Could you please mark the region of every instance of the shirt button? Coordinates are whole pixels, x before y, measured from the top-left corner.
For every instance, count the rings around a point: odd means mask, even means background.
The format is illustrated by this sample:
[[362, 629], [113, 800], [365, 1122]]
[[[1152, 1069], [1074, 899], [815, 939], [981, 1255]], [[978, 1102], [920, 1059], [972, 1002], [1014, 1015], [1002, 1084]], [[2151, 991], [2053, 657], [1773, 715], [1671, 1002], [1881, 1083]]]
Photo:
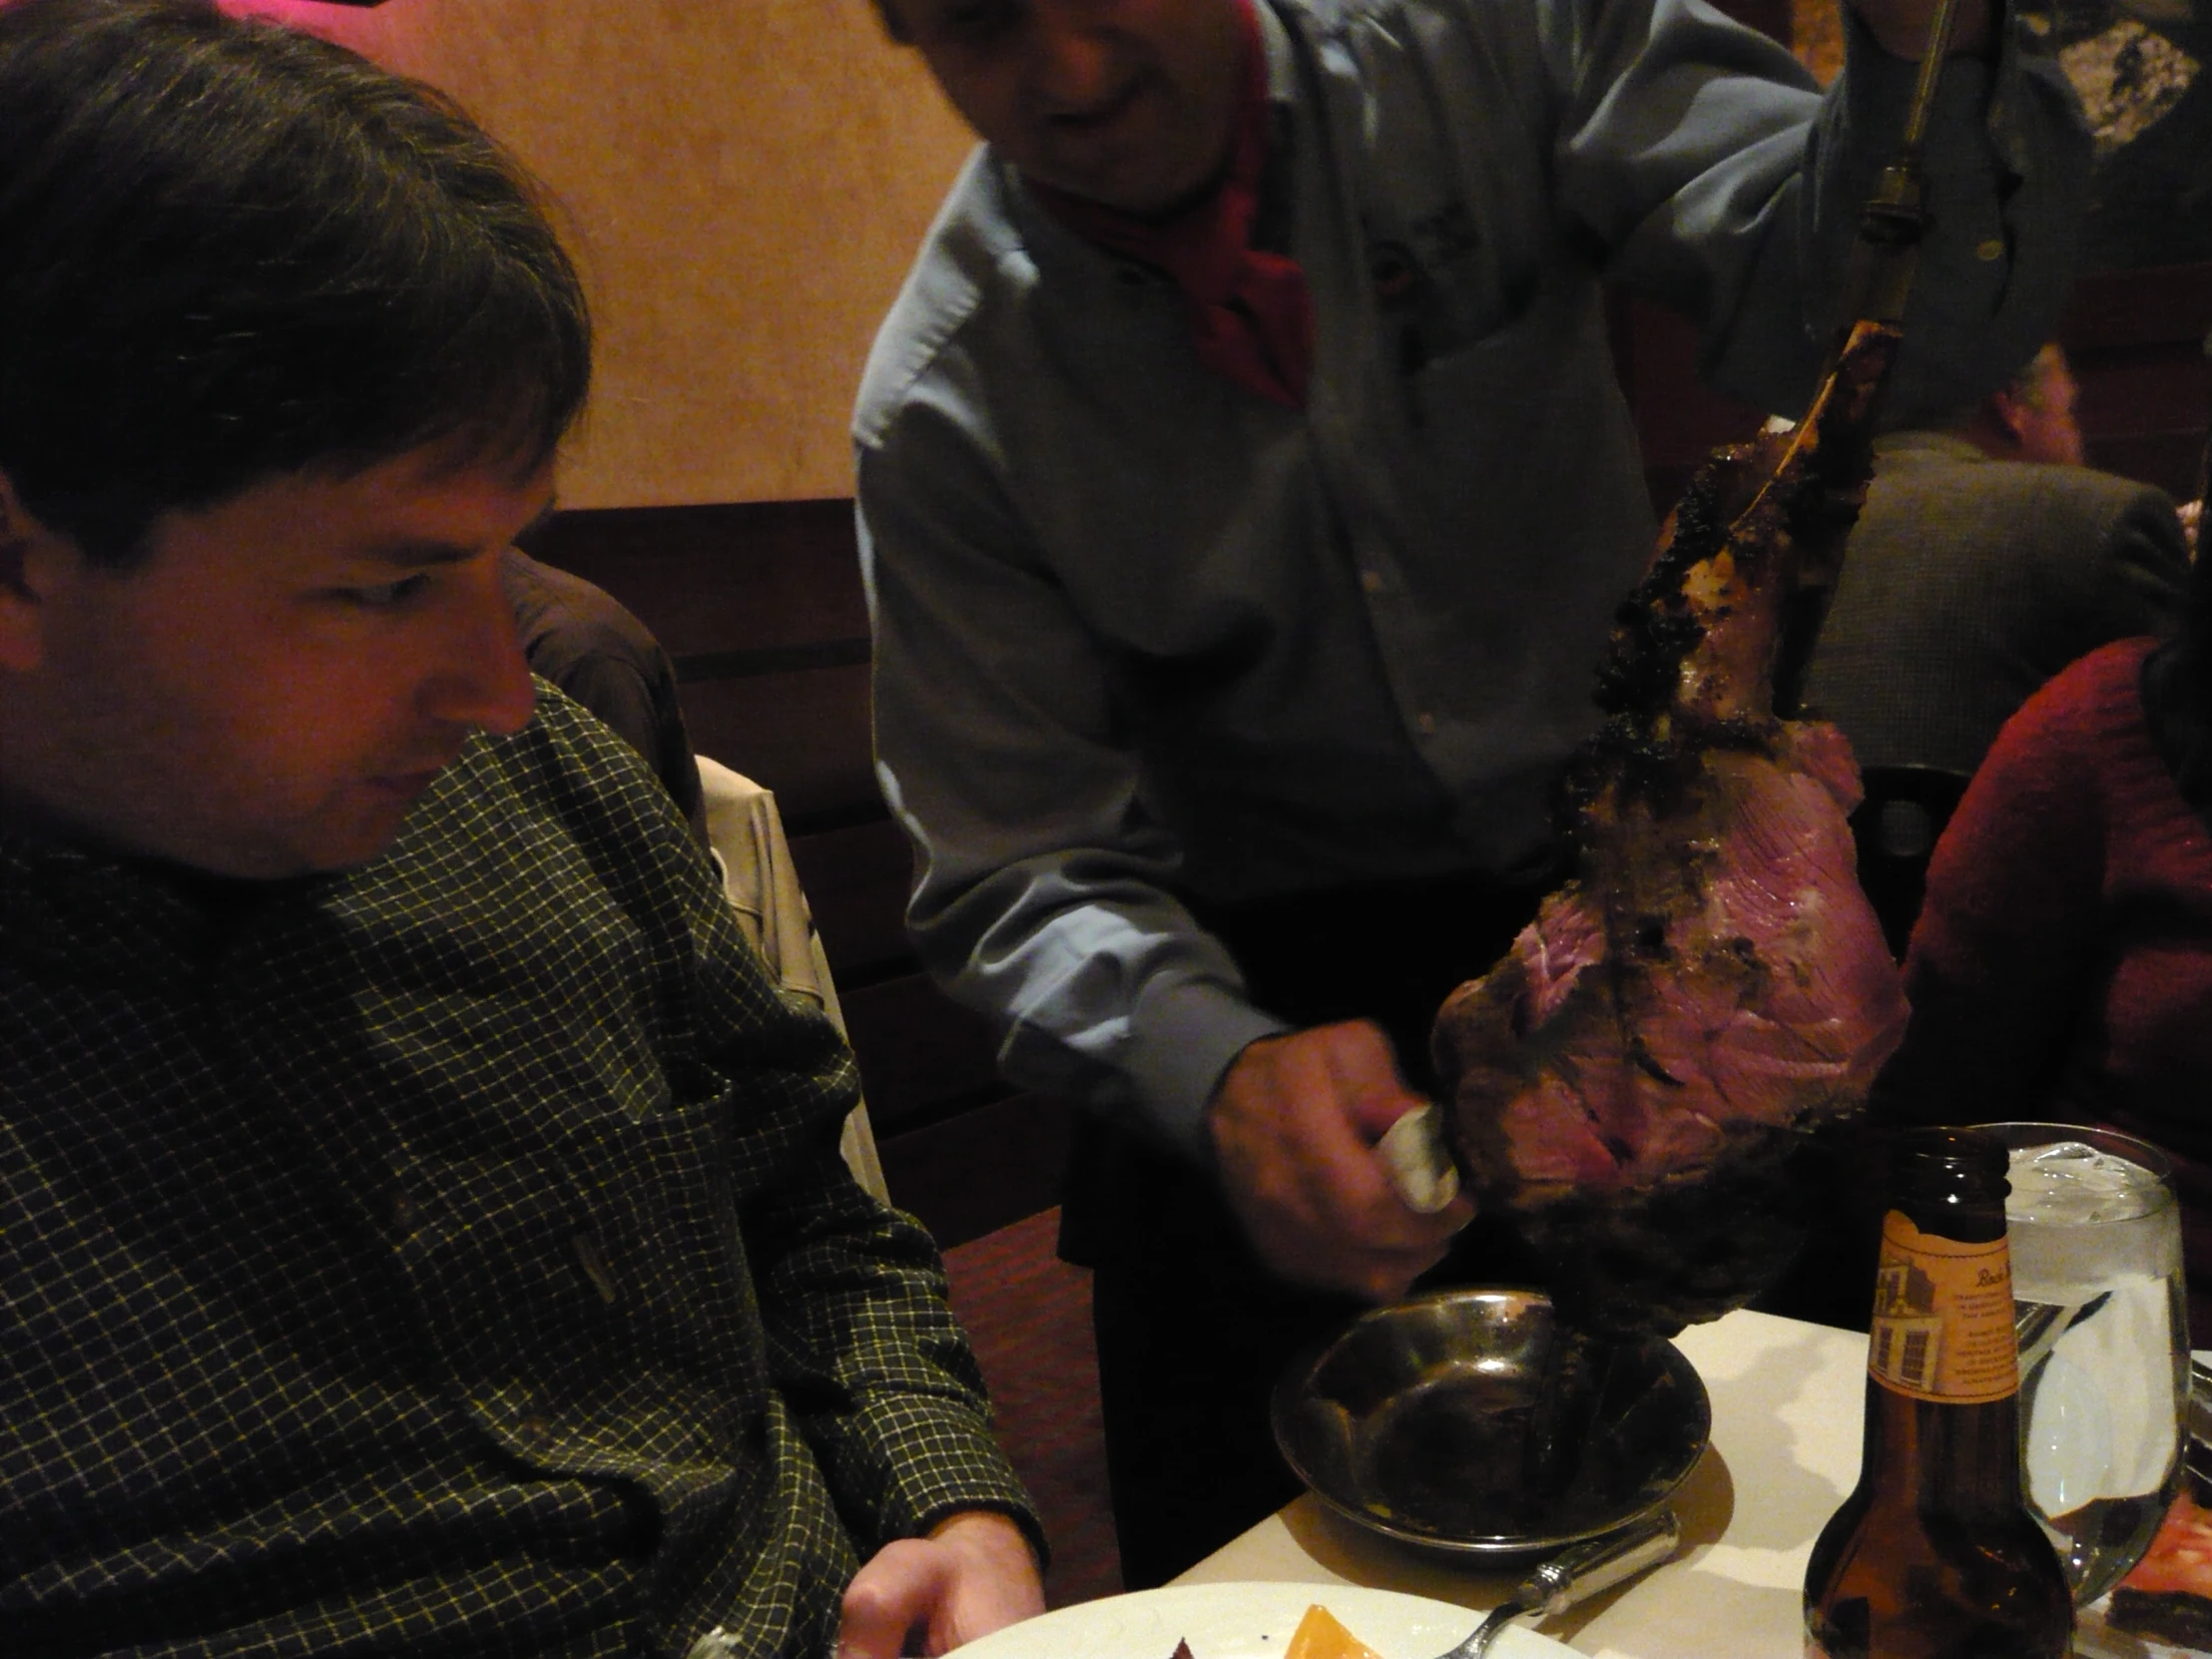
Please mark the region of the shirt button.
[[391, 1206], [391, 1222], [394, 1229], [401, 1233], [413, 1233], [419, 1221], [419, 1211], [414, 1201], [406, 1193], [400, 1193], [394, 1199]]
[[519, 1438], [530, 1444], [542, 1444], [551, 1437], [551, 1426], [547, 1418], [534, 1414], [522, 1418], [517, 1425], [516, 1432]]
[[1993, 262], [2002, 258], [2006, 247], [2002, 239], [1993, 238], [1979, 243], [1975, 249], [1975, 255], [1981, 262]]
[[1433, 736], [1437, 728], [1437, 723], [1433, 714], [1425, 711], [1418, 714], [1416, 718], [1416, 727], [1423, 736]]
[[1363, 589], [1370, 595], [1380, 594], [1384, 586], [1384, 578], [1380, 571], [1372, 569], [1362, 570], [1360, 578]]

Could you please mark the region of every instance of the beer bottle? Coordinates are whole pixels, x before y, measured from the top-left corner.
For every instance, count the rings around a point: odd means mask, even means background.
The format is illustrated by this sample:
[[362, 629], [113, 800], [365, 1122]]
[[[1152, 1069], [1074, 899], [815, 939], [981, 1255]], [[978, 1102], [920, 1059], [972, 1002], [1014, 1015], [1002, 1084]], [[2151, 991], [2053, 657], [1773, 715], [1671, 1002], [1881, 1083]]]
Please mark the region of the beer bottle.
[[2050, 1543], [2022, 1503], [2018, 1472], [2017, 1366], [2005, 1225], [2007, 1151], [1994, 1137], [1941, 1128], [1901, 1135], [1891, 1163], [1891, 1207], [1885, 1218], [1870, 1351], [1863, 1463], [1859, 1485], [1826, 1525], [1812, 1552], [1805, 1586], [1806, 1659], [2056, 1659], [2071, 1652], [2071, 1597]]

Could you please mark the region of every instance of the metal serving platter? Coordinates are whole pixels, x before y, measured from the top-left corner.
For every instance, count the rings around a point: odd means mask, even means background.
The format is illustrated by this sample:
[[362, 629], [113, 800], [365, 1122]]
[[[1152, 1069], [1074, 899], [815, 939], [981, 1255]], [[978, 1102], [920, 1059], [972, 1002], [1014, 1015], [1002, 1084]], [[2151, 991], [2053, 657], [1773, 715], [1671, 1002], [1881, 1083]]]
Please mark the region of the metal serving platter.
[[1274, 1437], [1293, 1469], [1325, 1504], [1354, 1522], [1400, 1542], [1476, 1557], [1529, 1557], [1610, 1532], [1659, 1508], [1689, 1474], [1709, 1442], [1712, 1411], [1703, 1383], [1681, 1352], [1662, 1339], [1600, 1347], [1560, 1332], [1547, 1297], [1527, 1290], [1465, 1289], [1427, 1295], [1363, 1316], [1321, 1352], [1294, 1363], [1279, 1381], [1273, 1399]]

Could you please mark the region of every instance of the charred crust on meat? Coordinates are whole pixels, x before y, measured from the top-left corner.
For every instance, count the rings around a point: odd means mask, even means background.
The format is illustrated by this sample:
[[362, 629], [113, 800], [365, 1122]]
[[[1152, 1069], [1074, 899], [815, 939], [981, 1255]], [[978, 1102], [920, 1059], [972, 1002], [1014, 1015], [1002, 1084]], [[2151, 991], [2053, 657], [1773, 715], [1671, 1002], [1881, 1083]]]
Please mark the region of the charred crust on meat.
[[[1669, 1073], [1649, 1052], [1645, 1044], [1639, 1038], [1629, 1045], [1631, 1057], [1639, 1069], [1656, 1081], [1673, 1088], [1684, 1087], [1682, 1080]], [[1617, 1161], [1625, 1164], [1632, 1160], [1633, 1152], [1623, 1143], [1608, 1139], [1606, 1143], [1609, 1151], [1613, 1151]]]
[[1842, 1132], [1853, 1119], [1846, 1119], [1813, 1133], [1799, 1126], [1734, 1128], [1710, 1167], [1693, 1178], [1672, 1179], [1606, 1197], [1576, 1195], [1517, 1220], [1518, 1229], [1549, 1270], [1552, 1298], [1564, 1323], [1584, 1331], [1612, 1337], [1671, 1336], [1689, 1324], [1710, 1320], [1742, 1303], [1744, 1285], [1770, 1277], [1775, 1264], [1794, 1256], [1818, 1211], [1808, 1190], [1822, 1178], [1816, 1155], [1829, 1134]]
[[[1554, 807], [1576, 867], [1502, 963], [1453, 994], [1438, 1017], [1431, 1047], [1451, 1104], [1450, 1133], [1473, 1194], [1541, 1256], [1564, 1323], [1608, 1336], [1666, 1335], [1745, 1303], [1791, 1255], [1813, 1210], [1793, 1170], [1812, 1132], [1854, 1110], [1904, 1015], [1868, 990], [1850, 1048], [1745, 1084], [1721, 1064], [1742, 1031], [1763, 1042], [1777, 996], [1806, 969], [1825, 917], [1852, 918], [1848, 830], [1811, 810], [1835, 805], [1827, 745], [1790, 723], [1802, 650], [1820, 623], [1818, 600], [1836, 579], [1842, 538], [1864, 493], [1872, 400], [1896, 343], [1896, 332], [1861, 327], [1800, 430], [1723, 450], [1701, 468], [1666, 524], [1645, 577], [1616, 614], [1596, 693], [1603, 723], [1560, 774]], [[1839, 900], [1770, 916], [1772, 892], [1740, 868], [1738, 829], [1756, 805], [1819, 837], [1821, 864], [1809, 891]]]

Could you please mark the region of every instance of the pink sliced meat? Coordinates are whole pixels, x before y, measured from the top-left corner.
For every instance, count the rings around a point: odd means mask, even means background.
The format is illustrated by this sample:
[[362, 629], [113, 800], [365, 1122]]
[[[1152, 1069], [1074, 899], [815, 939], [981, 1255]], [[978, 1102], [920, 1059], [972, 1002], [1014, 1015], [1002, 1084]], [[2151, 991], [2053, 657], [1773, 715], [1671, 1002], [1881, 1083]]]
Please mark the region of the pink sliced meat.
[[1811, 577], [1830, 581], [1867, 475], [1865, 415], [1895, 335], [1860, 335], [1798, 438], [1726, 452], [1707, 465], [1669, 522], [1644, 583], [1623, 610], [1599, 693], [1612, 718], [1575, 761], [1569, 791], [1577, 869], [1493, 970], [1451, 996], [1435, 1024], [1435, 1059], [1450, 1087], [1453, 1137], [1479, 1203], [1511, 1214], [1559, 1272], [1561, 1308], [1590, 1327], [1624, 1334], [1667, 1329], [1741, 1305], [1785, 1262], [1799, 1210], [1791, 1175], [1808, 1139], [1857, 1110], [1907, 1020], [1899, 974], [1858, 880], [1848, 815], [1862, 793], [1847, 740], [1831, 726], [1776, 717], [1773, 674], [1792, 593]]

